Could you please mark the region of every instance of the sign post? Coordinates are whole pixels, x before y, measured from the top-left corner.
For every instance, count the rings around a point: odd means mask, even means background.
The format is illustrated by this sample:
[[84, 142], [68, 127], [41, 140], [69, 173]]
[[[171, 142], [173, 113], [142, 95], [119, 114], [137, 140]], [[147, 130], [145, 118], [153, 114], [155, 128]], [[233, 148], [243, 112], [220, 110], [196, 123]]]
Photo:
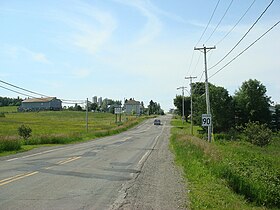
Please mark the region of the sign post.
[[[207, 127], [208, 127], [208, 139], [209, 142], [212, 142], [210, 141], [209, 140], [209, 134], [210, 135], [212, 134], [210, 133], [209, 132], [211, 129], [212, 123], [212, 119], [211, 114], [202, 114], [202, 126]], [[211, 137], [210, 139], [211, 140]]]
[[120, 118], [119, 116], [119, 122], [121, 122], [121, 118], [122, 108], [120, 107], [115, 107], [114, 112], [116, 116], [116, 124], [117, 122], [117, 116], [119, 113]]
[[202, 126], [204, 126], [208, 127], [212, 125], [212, 121], [211, 114], [202, 114]]

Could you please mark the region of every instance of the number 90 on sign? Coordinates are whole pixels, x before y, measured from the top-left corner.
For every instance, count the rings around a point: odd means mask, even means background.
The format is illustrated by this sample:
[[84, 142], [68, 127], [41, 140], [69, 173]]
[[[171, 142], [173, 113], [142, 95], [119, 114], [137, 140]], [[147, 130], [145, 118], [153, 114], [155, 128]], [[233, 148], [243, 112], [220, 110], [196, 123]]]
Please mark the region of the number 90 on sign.
[[207, 114], [202, 114], [202, 126], [211, 126], [211, 115]]

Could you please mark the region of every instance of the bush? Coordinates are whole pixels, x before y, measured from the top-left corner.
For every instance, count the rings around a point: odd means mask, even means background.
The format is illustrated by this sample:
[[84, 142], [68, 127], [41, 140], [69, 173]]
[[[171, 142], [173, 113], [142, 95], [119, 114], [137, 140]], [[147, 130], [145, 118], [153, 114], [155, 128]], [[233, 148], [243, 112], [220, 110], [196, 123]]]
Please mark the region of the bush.
[[21, 141], [18, 139], [14, 137], [0, 137], [0, 152], [7, 151], [12, 151], [21, 149]]
[[23, 125], [21, 125], [18, 129], [18, 133], [20, 137], [21, 137], [25, 140], [27, 140], [31, 135], [32, 129], [30, 127]]
[[4, 119], [5, 115], [3, 112], [2, 112], [0, 112], [0, 117], [3, 117]]
[[268, 145], [271, 141], [273, 132], [264, 124], [260, 124], [259, 122], [250, 122], [246, 124], [246, 128], [244, 129], [244, 133], [246, 141], [258, 146], [264, 146]]

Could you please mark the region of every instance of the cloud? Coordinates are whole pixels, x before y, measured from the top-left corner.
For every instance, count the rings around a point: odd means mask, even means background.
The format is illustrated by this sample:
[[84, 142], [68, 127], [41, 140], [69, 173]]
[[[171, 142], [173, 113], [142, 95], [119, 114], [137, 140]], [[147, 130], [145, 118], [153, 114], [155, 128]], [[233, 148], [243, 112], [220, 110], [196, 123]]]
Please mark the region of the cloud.
[[91, 73], [91, 71], [89, 69], [81, 68], [73, 71], [72, 70], [72, 75], [76, 78], [80, 79], [88, 77]]
[[[67, 7], [62, 11], [56, 13], [61, 15], [56, 15], [54, 18], [64, 23], [70, 27], [72, 31], [71, 31], [70, 35], [66, 35], [68, 43], [67, 43], [84, 50], [89, 53], [94, 54], [102, 50], [104, 46], [110, 39], [113, 33], [117, 27], [117, 22], [114, 18], [110, 13], [97, 8], [89, 4], [85, 3], [81, 1], [73, 1], [71, 7], [67, 11]], [[75, 6], [75, 13], [70, 9]]]
[[33, 56], [33, 60], [44, 63], [49, 63], [49, 61], [43, 53], [34, 53]]
[[51, 63], [47, 58], [45, 54], [40, 52], [36, 52], [24, 47], [20, 47], [19, 49], [18, 47], [19, 51], [20, 52], [24, 54], [28, 57], [32, 59], [34, 61], [47, 64]]
[[153, 7], [151, 7], [151, 3], [150, 3], [146, 1], [136, 0], [132, 1], [128, 0], [115, 0], [116, 2], [133, 7], [140, 11], [140, 12], [147, 20], [145, 26], [140, 33], [139, 37], [135, 44], [137, 45], [141, 45], [149, 42], [153, 40], [160, 34], [162, 27], [162, 23], [157, 15], [156, 16], [154, 10], [153, 12]]
[[31, 60], [42, 63], [49, 64], [51, 63], [45, 54], [40, 52], [36, 52], [25, 47], [19, 46], [17, 46], [5, 45], [3, 48], [5, 52], [6, 55], [13, 59], [17, 59], [20, 57], [25, 57]]

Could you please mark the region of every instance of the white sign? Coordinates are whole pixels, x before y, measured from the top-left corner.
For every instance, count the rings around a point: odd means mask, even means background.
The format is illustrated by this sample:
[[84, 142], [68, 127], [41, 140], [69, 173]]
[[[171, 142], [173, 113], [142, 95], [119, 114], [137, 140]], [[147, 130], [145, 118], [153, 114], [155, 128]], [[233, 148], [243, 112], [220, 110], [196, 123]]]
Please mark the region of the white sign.
[[121, 107], [117, 107], [114, 109], [114, 113], [117, 114], [121, 114], [122, 112], [122, 108]]
[[210, 114], [202, 114], [202, 126], [211, 126], [212, 123], [211, 116]]

